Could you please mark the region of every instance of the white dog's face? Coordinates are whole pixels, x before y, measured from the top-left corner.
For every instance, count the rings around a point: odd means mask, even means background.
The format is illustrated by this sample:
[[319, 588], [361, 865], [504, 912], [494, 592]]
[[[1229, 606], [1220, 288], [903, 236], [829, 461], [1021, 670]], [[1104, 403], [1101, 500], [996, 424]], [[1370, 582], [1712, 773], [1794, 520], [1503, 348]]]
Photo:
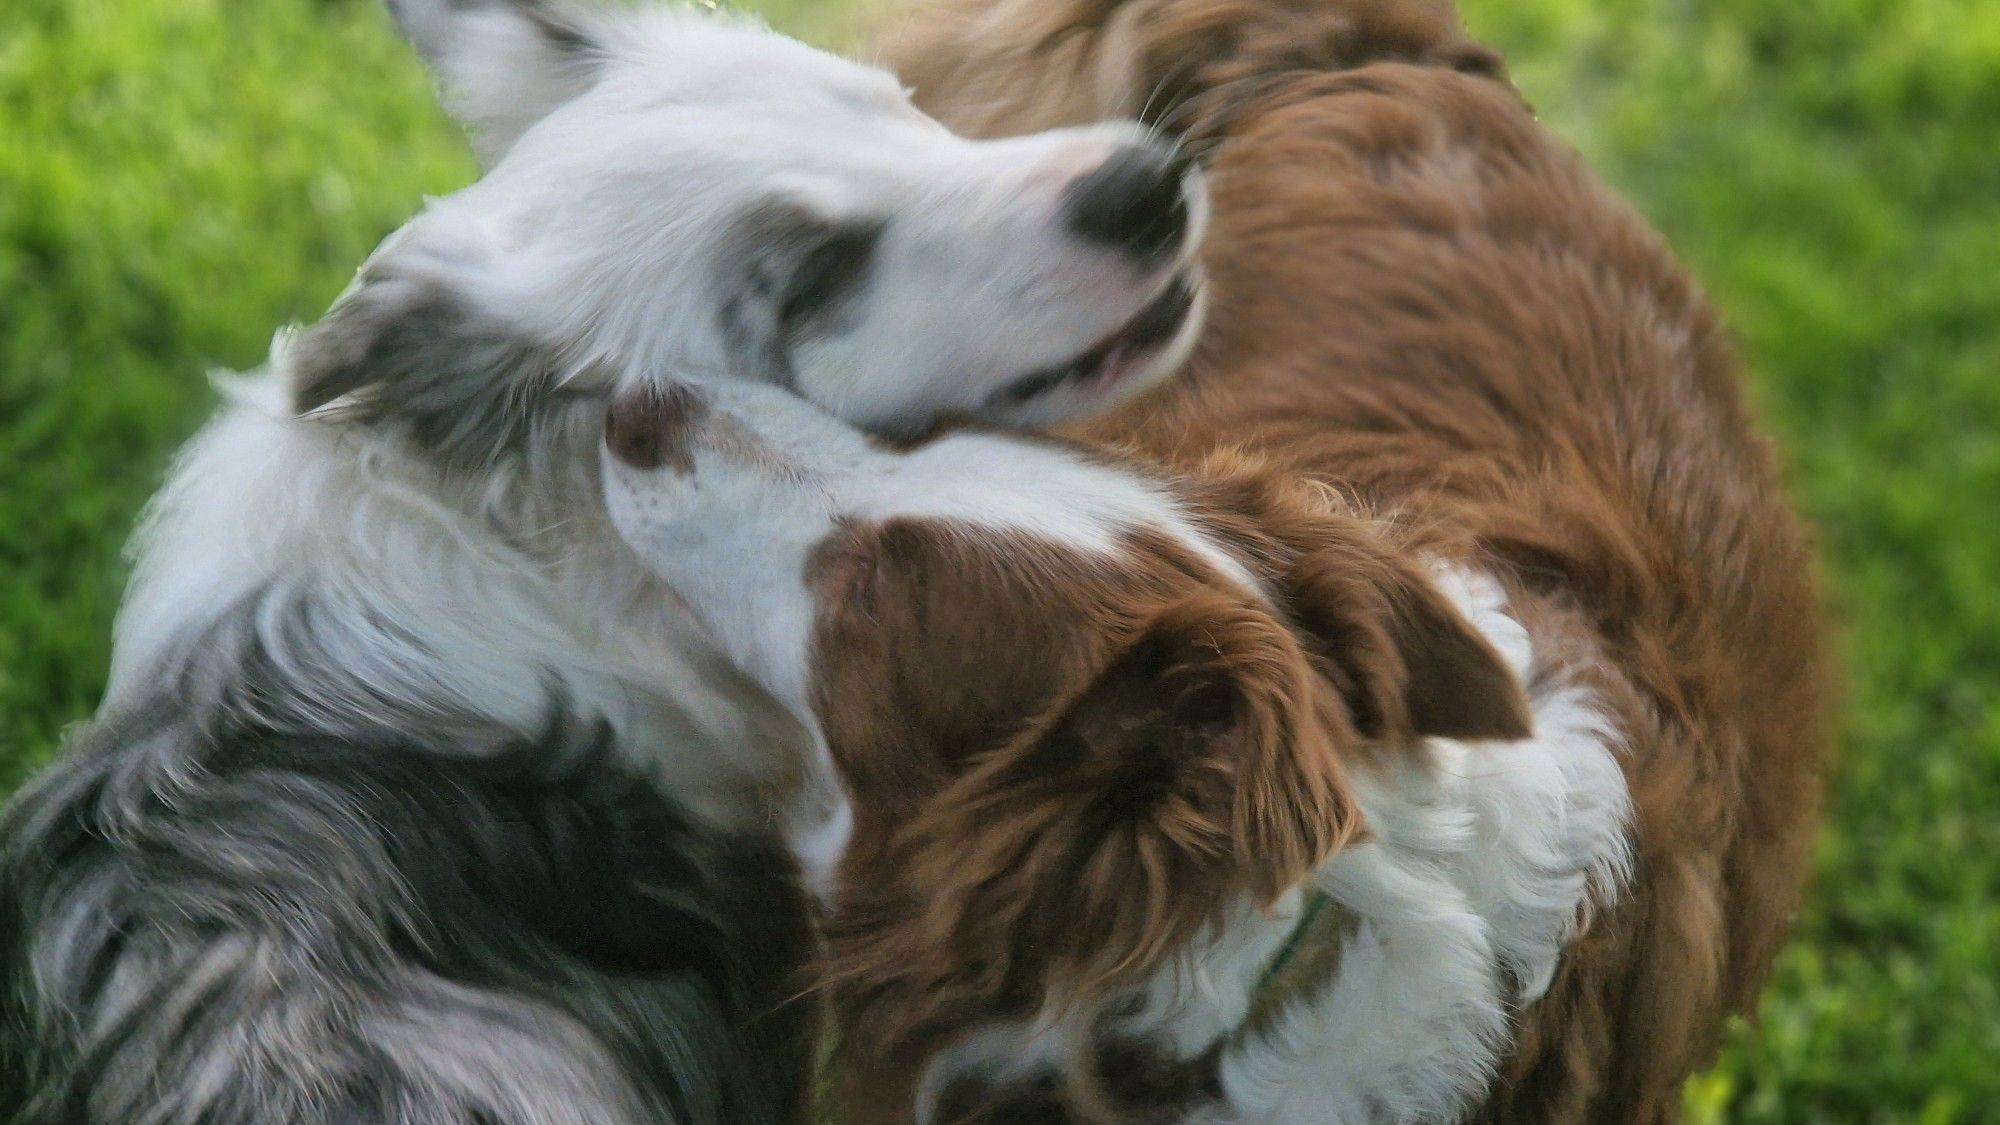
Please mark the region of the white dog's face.
[[[1206, 208], [1198, 177], [1134, 125], [1108, 125], [992, 142], [961, 139], [914, 109], [893, 76], [807, 47], [740, 20], [675, 9], [591, 10], [529, 0], [400, 0], [397, 18], [438, 71], [456, 113], [472, 127], [490, 171], [478, 184], [434, 204], [379, 252], [337, 310], [302, 343], [301, 408], [374, 396], [384, 411], [453, 413], [432, 430], [474, 430], [504, 411], [463, 402], [473, 390], [435, 368], [478, 366], [470, 381], [541, 386], [602, 391], [612, 370], [634, 379], [730, 376], [790, 389], [850, 422], [882, 430], [918, 429], [942, 415], [967, 414], [1010, 424], [1041, 424], [1090, 413], [1154, 384], [1181, 361], [1200, 324], [1201, 287], [1192, 262]], [[384, 360], [419, 370], [415, 386], [382, 387]]]

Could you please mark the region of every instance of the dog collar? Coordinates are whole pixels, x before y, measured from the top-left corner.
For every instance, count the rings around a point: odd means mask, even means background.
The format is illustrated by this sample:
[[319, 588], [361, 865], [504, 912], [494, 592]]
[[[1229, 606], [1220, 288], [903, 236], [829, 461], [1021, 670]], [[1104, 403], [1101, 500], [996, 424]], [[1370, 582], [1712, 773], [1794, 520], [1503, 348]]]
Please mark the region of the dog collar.
[[1264, 996], [1271, 984], [1294, 958], [1302, 942], [1331, 900], [1324, 891], [1315, 889], [1308, 892], [1298, 918], [1284, 942], [1268, 961], [1259, 975], [1252, 992], [1253, 1001]]

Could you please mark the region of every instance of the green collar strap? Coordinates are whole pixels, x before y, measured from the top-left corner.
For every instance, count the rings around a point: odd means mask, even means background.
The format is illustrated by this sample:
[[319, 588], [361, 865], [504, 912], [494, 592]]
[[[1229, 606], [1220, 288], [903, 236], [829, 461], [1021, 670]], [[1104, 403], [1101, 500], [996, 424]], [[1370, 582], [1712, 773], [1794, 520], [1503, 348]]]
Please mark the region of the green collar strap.
[[1307, 890], [1298, 918], [1285, 940], [1259, 974], [1251, 997], [1250, 1012], [1238, 1036], [1260, 1033], [1291, 999], [1319, 991], [1338, 971], [1341, 950], [1357, 920], [1351, 912], [1339, 906], [1323, 890]]

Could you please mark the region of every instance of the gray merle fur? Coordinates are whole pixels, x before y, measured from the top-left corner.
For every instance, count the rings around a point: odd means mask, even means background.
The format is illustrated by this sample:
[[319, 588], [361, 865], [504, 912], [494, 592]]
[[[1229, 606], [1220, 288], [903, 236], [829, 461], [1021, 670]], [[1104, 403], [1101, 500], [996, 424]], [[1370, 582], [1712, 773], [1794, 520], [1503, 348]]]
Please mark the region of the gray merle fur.
[[291, 597], [279, 616], [300, 650], [274, 660], [255, 619], [264, 596], [245, 604], [190, 647], [150, 697], [100, 718], [0, 819], [0, 1121], [21, 1125], [271, 1125], [275, 1123], [778, 1122], [797, 1117], [811, 1026], [790, 973], [806, 953], [805, 913], [788, 860], [770, 841], [727, 836], [699, 827], [616, 758], [608, 728], [551, 697], [547, 725], [526, 733], [372, 697], [334, 670], [304, 691], [295, 670], [311, 659], [311, 598]]

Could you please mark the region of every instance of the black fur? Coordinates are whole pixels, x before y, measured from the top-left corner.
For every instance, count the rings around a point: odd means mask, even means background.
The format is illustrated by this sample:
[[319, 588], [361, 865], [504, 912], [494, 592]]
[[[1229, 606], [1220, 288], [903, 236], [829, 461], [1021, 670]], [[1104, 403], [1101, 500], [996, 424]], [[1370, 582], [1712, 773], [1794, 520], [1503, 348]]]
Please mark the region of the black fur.
[[445, 469], [485, 472], [506, 459], [525, 457], [553, 443], [541, 439], [587, 394], [565, 389], [552, 354], [511, 327], [467, 307], [464, 301], [438, 286], [390, 277], [369, 277], [370, 281], [297, 340], [291, 350], [295, 408], [303, 413], [332, 411], [357, 422], [398, 426], [417, 450]]
[[836, 221], [794, 204], [774, 203], [755, 209], [736, 222], [732, 236], [724, 241], [721, 291], [727, 295], [719, 313], [723, 338], [733, 366], [785, 389], [796, 390], [790, 351], [805, 338], [837, 332], [843, 328], [842, 316], [866, 288], [885, 224], [873, 221]]

